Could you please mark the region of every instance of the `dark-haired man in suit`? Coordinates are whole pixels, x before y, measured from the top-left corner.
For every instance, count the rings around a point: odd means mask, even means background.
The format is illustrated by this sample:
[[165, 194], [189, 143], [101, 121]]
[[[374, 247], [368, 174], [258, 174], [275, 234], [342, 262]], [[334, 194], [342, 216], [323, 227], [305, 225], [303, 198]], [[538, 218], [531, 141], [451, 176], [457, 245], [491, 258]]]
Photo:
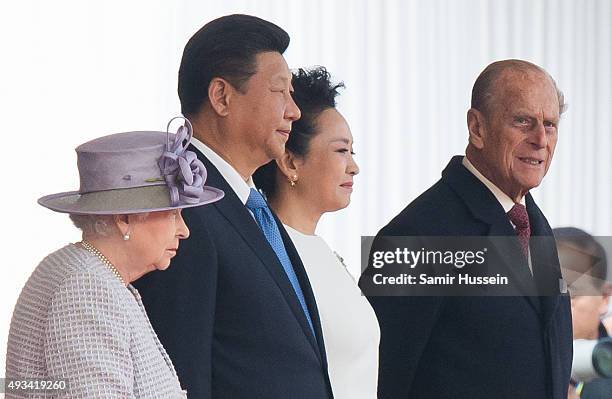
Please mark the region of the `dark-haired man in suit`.
[[465, 156], [453, 157], [438, 182], [416, 199], [379, 232], [378, 236], [508, 236], [509, 252], [501, 252], [496, 259], [528, 286], [537, 287], [535, 293], [543, 287], [557, 289], [554, 295], [549, 289], [544, 296], [429, 296], [373, 296], [369, 298], [378, 316], [381, 329], [379, 399], [431, 398], [442, 399], [506, 398], [537, 399], [566, 399], [572, 360], [572, 340], [569, 298], [559, 293], [559, 263], [550, 226], [528, 191], [540, 184], [552, 161], [560, 116], [564, 106], [563, 97], [551, 76], [538, 66], [521, 60], [506, 60], [492, 63], [480, 74], [473, 88], [471, 107], [467, 114], [469, 138]]
[[225, 191], [225, 197], [213, 207], [187, 210], [183, 213], [192, 235], [181, 247], [168, 273], [152, 273], [137, 284], [154, 327], [176, 367], [179, 378], [190, 398], [264, 399], [277, 398], [308, 399], [332, 397], [318, 311], [310, 285], [299, 256], [282, 226], [253, 185], [251, 175], [257, 168], [282, 155], [293, 123], [301, 114], [292, 98], [291, 74], [282, 54], [289, 44], [289, 35], [278, 26], [258, 18], [245, 15], [230, 15], [212, 21], [195, 33], [185, 47], [179, 73], [179, 94], [183, 114], [192, 121], [194, 134], [193, 148], [208, 170], [208, 183]]

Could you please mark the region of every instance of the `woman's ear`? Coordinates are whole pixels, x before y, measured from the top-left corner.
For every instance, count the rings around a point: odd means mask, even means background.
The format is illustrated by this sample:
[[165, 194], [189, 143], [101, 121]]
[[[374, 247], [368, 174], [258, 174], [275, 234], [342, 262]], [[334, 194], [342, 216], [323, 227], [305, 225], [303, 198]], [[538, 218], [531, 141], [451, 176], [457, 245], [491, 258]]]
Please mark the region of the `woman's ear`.
[[290, 180], [297, 180], [299, 177], [299, 172], [301, 161], [290, 151], [286, 149], [282, 156], [276, 160], [277, 165], [281, 173], [285, 176]]
[[129, 240], [130, 228], [130, 222], [134, 221], [133, 220], [130, 216], [131, 215], [127, 215], [123, 214], [124, 215], [114, 215], [113, 219], [116, 226], [120, 233], [124, 238], [125, 240]]

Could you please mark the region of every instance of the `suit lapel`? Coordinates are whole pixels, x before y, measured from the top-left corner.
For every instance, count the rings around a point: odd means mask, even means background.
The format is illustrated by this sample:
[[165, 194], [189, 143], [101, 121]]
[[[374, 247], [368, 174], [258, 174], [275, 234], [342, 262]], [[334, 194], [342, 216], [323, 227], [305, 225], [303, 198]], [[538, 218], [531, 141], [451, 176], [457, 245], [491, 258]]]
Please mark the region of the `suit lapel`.
[[[278, 221], [285, 246], [297, 275], [298, 269], [304, 273], [301, 279], [298, 273], [299, 281], [307, 301], [315, 331], [319, 335], [318, 340], [313, 336], [312, 331], [294, 290], [276, 254], [270, 245], [254, 219], [246, 207], [240, 200], [234, 191], [213, 164], [198, 150], [194, 146], [190, 146], [190, 150], [194, 151], [206, 167], [208, 174], [206, 183], [223, 190], [226, 194], [223, 199], [212, 204], [229, 222], [261, 261], [277, 284], [289, 306], [318, 357], [322, 362], [320, 347], [316, 342], [322, 342], [322, 336], [318, 314], [311, 289], [301, 262], [292, 244], [287, 246], [289, 239]], [[313, 309], [316, 316], [316, 323], [313, 317]]]
[[529, 193], [526, 197], [527, 209], [530, 221], [532, 239], [530, 242], [530, 248], [535, 281], [541, 296], [540, 299], [542, 306], [542, 320], [545, 326], [550, 322], [559, 302], [559, 296], [560, 290], [559, 284], [561, 277], [562, 279], [556, 247], [552, 231], [545, 218]]
[[487, 234], [500, 255], [500, 260], [520, 291], [524, 293], [524, 297], [538, 314], [541, 310], [540, 301], [533, 295], [537, 292], [534, 280], [529, 270], [529, 265], [522, 253], [517, 239], [505, 239], [509, 237], [515, 238], [516, 234], [503, 208], [499, 202], [486, 186], [475, 176], [462, 165], [462, 156], [454, 156], [443, 172], [443, 180], [460, 196], [475, 218], [489, 226]]
[[518, 240], [513, 239], [515, 234], [514, 230], [508, 221], [500, 221], [490, 225], [489, 236], [491, 237], [491, 241], [498, 251], [500, 255], [500, 259], [508, 272], [513, 276], [518, 288], [532, 305], [536, 311], [540, 312], [540, 303], [536, 297], [538, 293], [534, 278], [529, 269], [529, 265], [519, 245]]
[[[287, 253], [290, 259], [302, 290], [313, 325], [317, 338], [316, 343], [318, 346], [320, 357], [325, 369], [327, 369], [327, 363], [326, 354], [321, 326], [320, 318], [314, 295], [306, 271], [294, 245], [281, 222], [273, 212], [273, 215], [278, 225]], [[308, 326], [308, 331], [310, 331], [310, 327]]]
[[[548, 351], [549, 370], [551, 370], [551, 376], [554, 397], [565, 397], [565, 392], [554, 392], [559, 387], [567, 384], [567, 377], [561, 371], [563, 366], [560, 356], [559, 349], [562, 342], [563, 331], [558, 328], [563, 326], [559, 320], [553, 325], [553, 316], [557, 313], [562, 314], [562, 300], [568, 301], [568, 298], [560, 295], [559, 282], [562, 276], [560, 269], [556, 245], [552, 231], [546, 219], [529, 194], [526, 197], [526, 204], [530, 222], [531, 232], [530, 250], [532, 255], [532, 262], [534, 273], [534, 277], [542, 296], [539, 297], [542, 306], [541, 319]], [[571, 323], [568, 319], [567, 329], [571, 329]], [[570, 313], [568, 304], [566, 313]], [[569, 348], [571, 354], [571, 346]]]

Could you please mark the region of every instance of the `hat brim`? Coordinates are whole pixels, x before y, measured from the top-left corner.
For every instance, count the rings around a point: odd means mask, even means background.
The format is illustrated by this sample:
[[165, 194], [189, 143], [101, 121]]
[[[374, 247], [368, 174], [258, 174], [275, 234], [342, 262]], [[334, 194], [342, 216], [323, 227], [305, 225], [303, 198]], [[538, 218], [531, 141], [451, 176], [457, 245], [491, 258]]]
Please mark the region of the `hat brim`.
[[60, 213], [102, 215], [131, 214], [189, 208], [203, 205], [218, 201], [224, 197], [224, 191], [206, 185], [197, 203], [180, 203], [173, 207], [170, 202], [170, 195], [166, 185], [150, 186], [101, 191], [83, 194], [76, 191], [66, 192], [48, 195], [38, 199], [38, 203], [47, 208]]

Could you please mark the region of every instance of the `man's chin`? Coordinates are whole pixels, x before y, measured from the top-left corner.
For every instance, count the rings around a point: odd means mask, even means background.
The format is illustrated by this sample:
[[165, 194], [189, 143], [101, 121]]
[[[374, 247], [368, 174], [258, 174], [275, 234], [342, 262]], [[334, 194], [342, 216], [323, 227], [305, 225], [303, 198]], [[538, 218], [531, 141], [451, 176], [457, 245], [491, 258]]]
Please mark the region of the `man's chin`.
[[519, 191], [523, 193], [523, 195], [524, 195], [532, 189], [536, 188], [537, 187], [541, 184], [542, 180], [542, 178], [534, 178], [532, 179], [526, 179], [520, 182], [519, 184], [520, 188]]
[[283, 141], [283, 143], [273, 147], [274, 148], [268, 148], [268, 150], [266, 154], [268, 159], [264, 164], [265, 164], [272, 160], [279, 159], [284, 155], [285, 151], [285, 144]]

